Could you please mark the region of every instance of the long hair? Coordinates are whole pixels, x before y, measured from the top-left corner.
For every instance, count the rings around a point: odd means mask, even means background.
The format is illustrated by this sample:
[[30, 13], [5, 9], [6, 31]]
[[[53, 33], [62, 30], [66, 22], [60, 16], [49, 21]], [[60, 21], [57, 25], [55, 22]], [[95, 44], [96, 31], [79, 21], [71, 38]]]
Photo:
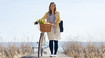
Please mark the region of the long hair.
[[54, 15], [56, 12], [56, 4], [53, 2], [51, 2], [49, 6], [49, 11], [48, 11], [51, 16], [52, 14], [52, 10], [50, 8], [53, 3], [55, 7], [54, 10]]

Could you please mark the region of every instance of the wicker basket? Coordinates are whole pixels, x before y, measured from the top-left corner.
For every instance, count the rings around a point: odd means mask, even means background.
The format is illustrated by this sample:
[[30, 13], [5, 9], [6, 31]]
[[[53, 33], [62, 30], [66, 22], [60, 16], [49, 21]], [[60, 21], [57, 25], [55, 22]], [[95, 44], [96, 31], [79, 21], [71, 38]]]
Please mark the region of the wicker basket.
[[40, 24], [40, 31], [43, 32], [51, 32], [52, 27], [51, 24]]

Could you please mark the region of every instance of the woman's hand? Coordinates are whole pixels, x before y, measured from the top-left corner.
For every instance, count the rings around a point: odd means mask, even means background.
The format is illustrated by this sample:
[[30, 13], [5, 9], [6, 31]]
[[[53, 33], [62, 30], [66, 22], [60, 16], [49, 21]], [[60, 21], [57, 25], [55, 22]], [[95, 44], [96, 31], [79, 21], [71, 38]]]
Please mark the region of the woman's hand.
[[55, 22], [54, 26], [58, 25], [56, 24]]
[[48, 23], [51, 23], [52, 27], [54, 27], [58, 24], [55, 23], [55, 24], [51, 22]]
[[54, 28], [57, 24], [52, 23], [52, 25]]

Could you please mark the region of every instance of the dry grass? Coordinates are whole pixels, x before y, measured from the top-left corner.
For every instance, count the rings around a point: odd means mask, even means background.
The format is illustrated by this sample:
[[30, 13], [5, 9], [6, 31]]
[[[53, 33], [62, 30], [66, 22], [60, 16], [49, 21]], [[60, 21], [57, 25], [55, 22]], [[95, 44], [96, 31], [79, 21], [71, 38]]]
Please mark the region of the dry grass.
[[83, 46], [80, 42], [66, 42], [63, 46], [64, 52], [65, 54], [73, 58], [105, 58], [105, 45], [103, 42], [100, 47], [95, 44], [91, 43], [88, 43], [87, 46]]
[[34, 50], [32, 49], [32, 45], [25, 43], [23, 43], [20, 47], [15, 44], [9, 44], [7, 47], [2, 45], [1, 43], [0, 46], [0, 57], [3, 58], [18, 58], [22, 56], [29, 55], [34, 53]]
[[[24, 33], [21, 38], [23, 39], [21, 40], [19, 40], [19, 38], [15, 36], [13, 41], [10, 41], [8, 45], [9, 46], [5, 46], [1, 43], [4, 42], [6, 42], [4, 43], [8, 42], [5, 38], [4, 36], [3, 38], [3, 34], [4, 33], [0, 32], [0, 58], [19, 58], [23, 56], [29, 55], [34, 53], [34, 50], [32, 44], [30, 44], [27, 42], [25, 41], [31, 41], [28, 39], [30, 39], [28, 31], [25, 35]], [[18, 46], [17, 44], [11, 42], [22, 42], [22, 44]], [[33, 35], [34, 35], [34, 34], [33, 33]], [[32, 38], [33, 38], [33, 37], [32, 36]], [[5, 39], [5, 40], [4, 41], [4, 39]], [[24, 39], [26, 40], [23, 40]]]

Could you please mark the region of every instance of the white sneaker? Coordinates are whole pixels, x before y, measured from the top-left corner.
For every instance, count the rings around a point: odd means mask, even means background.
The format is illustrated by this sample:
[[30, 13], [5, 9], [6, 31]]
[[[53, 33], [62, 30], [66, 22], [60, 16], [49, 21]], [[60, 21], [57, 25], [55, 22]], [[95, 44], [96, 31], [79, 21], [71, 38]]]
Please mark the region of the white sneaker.
[[56, 53], [55, 55], [54, 53], [54, 57], [57, 57]]
[[50, 57], [53, 57], [55, 55], [51, 54]]

